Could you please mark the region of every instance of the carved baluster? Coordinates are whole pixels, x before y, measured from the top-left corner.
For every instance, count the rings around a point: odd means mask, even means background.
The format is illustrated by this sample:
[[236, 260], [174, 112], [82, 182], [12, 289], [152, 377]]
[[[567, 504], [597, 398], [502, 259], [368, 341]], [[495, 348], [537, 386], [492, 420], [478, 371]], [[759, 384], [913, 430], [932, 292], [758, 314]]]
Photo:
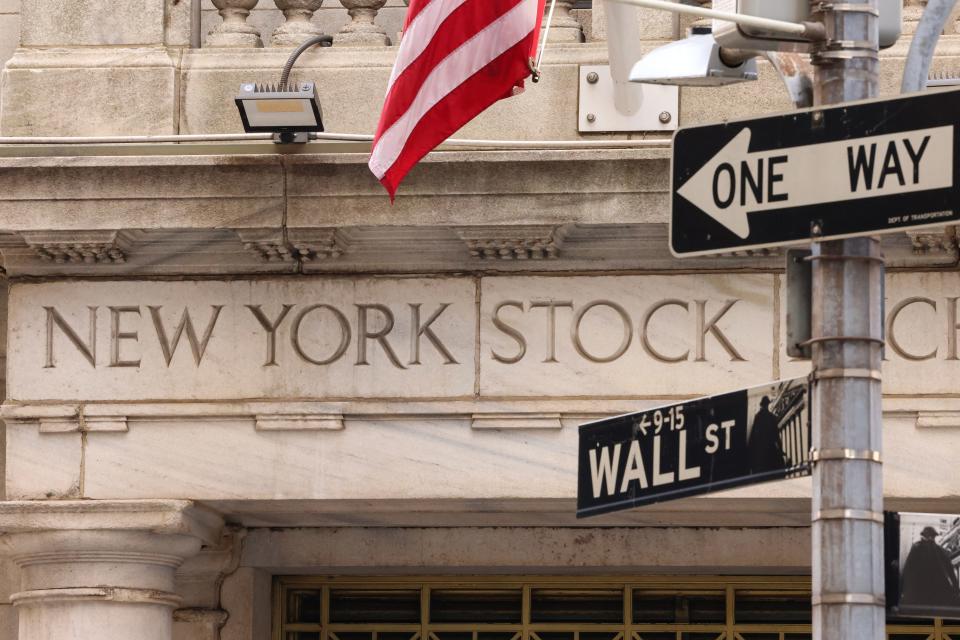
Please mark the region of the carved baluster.
[[250, 11], [256, 6], [259, 0], [211, 0], [224, 21], [208, 34], [205, 46], [210, 47], [259, 47], [263, 46], [258, 30], [247, 22]]
[[[558, 0], [555, 7], [553, 17], [548, 36], [548, 43], [575, 42], [583, 42], [583, 35], [580, 23], [570, 13], [574, 3], [570, 0]], [[550, 0], [546, 0], [541, 37], [544, 33], [551, 5]]]
[[323, 0], [274, 0], [278, 9], [282, 11], [286, 21], [273, 32], [271, 42], [272, 46], [297, 46], [310, 37], [322, 35], [322, 30], [316, 25], [311, 22], [314, 12], [321, 7]]
[[334, 36], [334, 45], [363, 46], [382, 46], [390, 44], [390, 40], [384, 29], [375, 23], [376, 15], [385, 4], [387, 0], [339, 0], [348, 11], [351, 21]]

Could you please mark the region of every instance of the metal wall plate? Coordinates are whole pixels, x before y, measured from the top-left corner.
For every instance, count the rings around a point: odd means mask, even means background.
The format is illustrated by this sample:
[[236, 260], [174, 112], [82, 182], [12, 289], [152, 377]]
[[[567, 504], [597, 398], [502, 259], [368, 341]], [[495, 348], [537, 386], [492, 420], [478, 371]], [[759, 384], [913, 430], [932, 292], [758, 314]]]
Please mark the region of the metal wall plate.
[[679, 117], [679, 87], [631, 83], [625, 89], [634, 93], [640, 108], [633, 114], [623, 114], [615, 107], [614, 86], [608, 65], [585, 65], [580, 67], [578, 129], [580, 133], [660, 131], [673, 131], [677, 129]]

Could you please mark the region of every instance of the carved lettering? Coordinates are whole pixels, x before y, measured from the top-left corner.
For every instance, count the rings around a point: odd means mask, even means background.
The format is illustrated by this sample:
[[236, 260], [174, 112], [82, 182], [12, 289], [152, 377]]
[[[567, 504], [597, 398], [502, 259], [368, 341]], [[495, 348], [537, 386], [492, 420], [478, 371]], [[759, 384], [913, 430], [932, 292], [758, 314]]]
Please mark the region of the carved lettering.
[[[628, 349], [632, 341], [633, 334], [632, 321], [628, 313], [620, 304], [607, 300], [598, 300], [589, 303], [576, 311], [571, 327], [571, 338], [577, 353], [589, 361], [597, 363], [608, 363], [619, 359]], [[586, 314], [591, 310], [604, 305], [614, 310], [619, 316], [622, 322], [623, 330], [621, 341], [616, 350], [608, 356], [603, 357], [590, 354], [583, 345], [580, 335], [581, 324]]]
[[224, 305], [211, 305], [212, 312], [202, 339], [198, 340], [194, 326], [188, 309], [184, 308], [178, 325], [174, 332], [172, 340], [168, 340], [160, 313], [162, 306], [148, 306], [157, 335], [167, 366], [170, 366], [184, 331], [187, 337], [196, 365], [199, 366], [212, 335], [218, 319]]
[[[391, 332], [394, 326], [394, 316], [387, 306], [380, 304], [357, 304], [358, 316], [358, 346], [357, 365], [369, 365], [367, 358], [367, 342], [372, 340], [378, 343], [394, 366], [400, 369], [404, 369], [386, 336]], [[380, 330], [372, 331], [368, 325], [369, 311], [376, 311], [384, 317], [384, 326]]]
[[930, 353], [919, 355], [910, 353], [901, 346], [896, 336], [896, 321], [901, 312], [907, 307], [913, 304], [922, 303], [929, 305], [936, 313], [937, 307], [936, 301], [923, 297], [911, 297], [901, 301], [894, 306], [887, 318], [887, 341], [894, 352], [904, 359], [915, 361], [923, 361], [933, 359], [936, 357], [938, 350], [936, 346]]
[[[348, 321], [344, 314], [334, 307], [326, 304], [317, 304], [307, 307], [299, 312], [292, 324], [290, 337], [292, 346], [297, 355], [305, 361], [317, 365], [327, 365], [337, 361], [344, 355], [349, 346], [351, 338], [351, 329]], [[320, 310], [325, 310], [330, 312], [334, 317], [339, 325], [341, 338], [339, 345], [332, 355], [324, 359], [319, 359], [309, 356], [303, 349], [300, 337], [302, 323], [308, 314]], [[277, 323], [282, 321], [282, 316]]]
[[649, 325], [654, 314], [661, 309], [670, 306], [677, 306], [689, 312], [689, 306], [687, 302], [675, 299], [666, 299], [655, 304], [646, 311], [641, 322], [641, 343], [644, 349], [650, 356], [659, 361], [665, 363], [675, 363], [685, 361], [689, 358], [689, 350], [678, 356], [669, 356], [654, 348], [649, 337]]
[[135, 360], [123, 360], [120, 353], [121, 349], [121, 341], [126, 340], [131, 340], [138, 342], [139, 339], [137, 331], [132, 331], [123, 332], [120, 327], [123, 313], [135, 314], [141, 318], [141, 309], [137, 306], [131, 306], [113, 307], [109, 307], [111, 314], [111, 350], [110, 367], [128, 367], [139, 368], [141, 361], [139, 358]]
[[[262, 305], [244, 305], [249, 309], [265, 331], [267, 335], [266, 350], [266, 361], [264, 366], [278, 366], [276, 360], [276, 334], [277, 330], [290, 311], [296, 305], [283, 304], [280, 314], [274, 321], [270, 321], [266, 316], [262, 310]], [[295, 339], [295, 350], [297, 341]]]
[[459, 364], [433, 330], [431, 326], [450, 305], [450, 303], [443, 303], [430, 317], [424, 324], [420, 323], [420, 303], [410, 303], [411, 315], [411, 341], [409, 365], [420, 365], [420, 338], [425, 336], [443, 357], [446, 365], [453, 364]]
[[740, 300], [734, 299], [727, 301], [723, 308], [708, 321], [705, 321], [707, 300], [696, 300], [698, 329], [696, 355], [696, 362], [706, 362], [705, 349], [706, 333], [711, 333], [714, 337], [729, 354], [731, 361], [746, 361], [720, 330], [716, 323]]
[[54, 347], [54, 326], [58, 327], [62, 332], [95, 369], [96, 365], [96, 323], [98, 306], [89, 306], [89, 337], [87, 343], [82, 342], [79, 336], [54, 307], [44, 307], [46, 314], [46, 359], [45, 368], [55, 368]]
[[546, 357], [543, 362], [548, 363], [557, 363], [556, 352], [556, 308], [573, 308], [573, 301], [566, 301], [548, 300], [550, 301], [532, 302], [529, 309], [543, 308], [547, 308], [546, 341]]
[[497, 361], [506, 364], [513, 364], [522, 360], [526, 353], [527, 347], [527, 343], [525, 337], [519, 330], [503, 321], [500, 317], [501, 310], [505, 307], [510, 307], [517, 308], [523, 311], [523, 303], [518, 301], [502, 301], [494, 308], [493, 313], [492, 322], [496, 328], [516, 341], [518, 346], [518, 350], [516, 354], [512, 356], [503, 356], [492, 350], [491, 351], [492, 358]]

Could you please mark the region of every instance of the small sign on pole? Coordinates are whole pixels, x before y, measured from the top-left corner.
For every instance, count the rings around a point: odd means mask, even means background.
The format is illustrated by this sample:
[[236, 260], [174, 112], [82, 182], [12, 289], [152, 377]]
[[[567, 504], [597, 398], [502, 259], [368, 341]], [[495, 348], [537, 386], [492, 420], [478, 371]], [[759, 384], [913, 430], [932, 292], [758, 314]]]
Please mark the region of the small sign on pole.
[[885, 512], [885, 531], [886, 601], [889, 612], [894, 616], [930, 618], [936, 617], [960, 619], [960, 514], [946, 514]]
[[867, 101], [820, 109], [810, 109], [773, 117], [681, 129], [674, 135], [670, 243], [673, 254], [682, 257], [806, 243], [812, 238], [824, 240], [944, 224], [960, 220], [960, 195], [955, 187], [960, 185], [960, 143], [954, 115], [960, 108], [960, 90], [919, 94], [899, 98]]
[[586, 424], [580, 427], [579, 444], [577, 516], [583, 517], [632, 508], [638, 506], [783, 478], [810, 475], [810, 420], [807, 378], [795, 378], [753, 388], [661, 407]]

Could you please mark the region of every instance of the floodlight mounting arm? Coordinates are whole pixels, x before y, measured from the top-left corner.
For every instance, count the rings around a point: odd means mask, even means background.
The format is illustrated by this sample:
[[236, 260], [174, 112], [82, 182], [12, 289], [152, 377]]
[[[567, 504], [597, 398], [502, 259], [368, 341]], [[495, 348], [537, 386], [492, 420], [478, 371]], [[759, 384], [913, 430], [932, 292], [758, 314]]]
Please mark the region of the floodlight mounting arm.
[[811, 41], [822, 41], [826, 39], [826, 32], [823, 24], [815, 22], [806, 22], [796, 23], [765, 18], [743, 14], [720, 11], [671, 2], [666, 0], [610, 0], [618, 3], [682, 14], [688, 14], [703, 18], [710, 18], [732, 22], [761, 29], [803, 37]]
[[312, 47], [318, 45], [325, 47], [329, 47], [333, 45], [333, 40], [332, 36], [326, 35], [318, 35], [310, 38], [305, 41], [295, 50], [291, 53], [282, 70], [280, 82], [280, 91], [288, 90], [287, 85], [291, 71], [296, 61], [304, 51]]

